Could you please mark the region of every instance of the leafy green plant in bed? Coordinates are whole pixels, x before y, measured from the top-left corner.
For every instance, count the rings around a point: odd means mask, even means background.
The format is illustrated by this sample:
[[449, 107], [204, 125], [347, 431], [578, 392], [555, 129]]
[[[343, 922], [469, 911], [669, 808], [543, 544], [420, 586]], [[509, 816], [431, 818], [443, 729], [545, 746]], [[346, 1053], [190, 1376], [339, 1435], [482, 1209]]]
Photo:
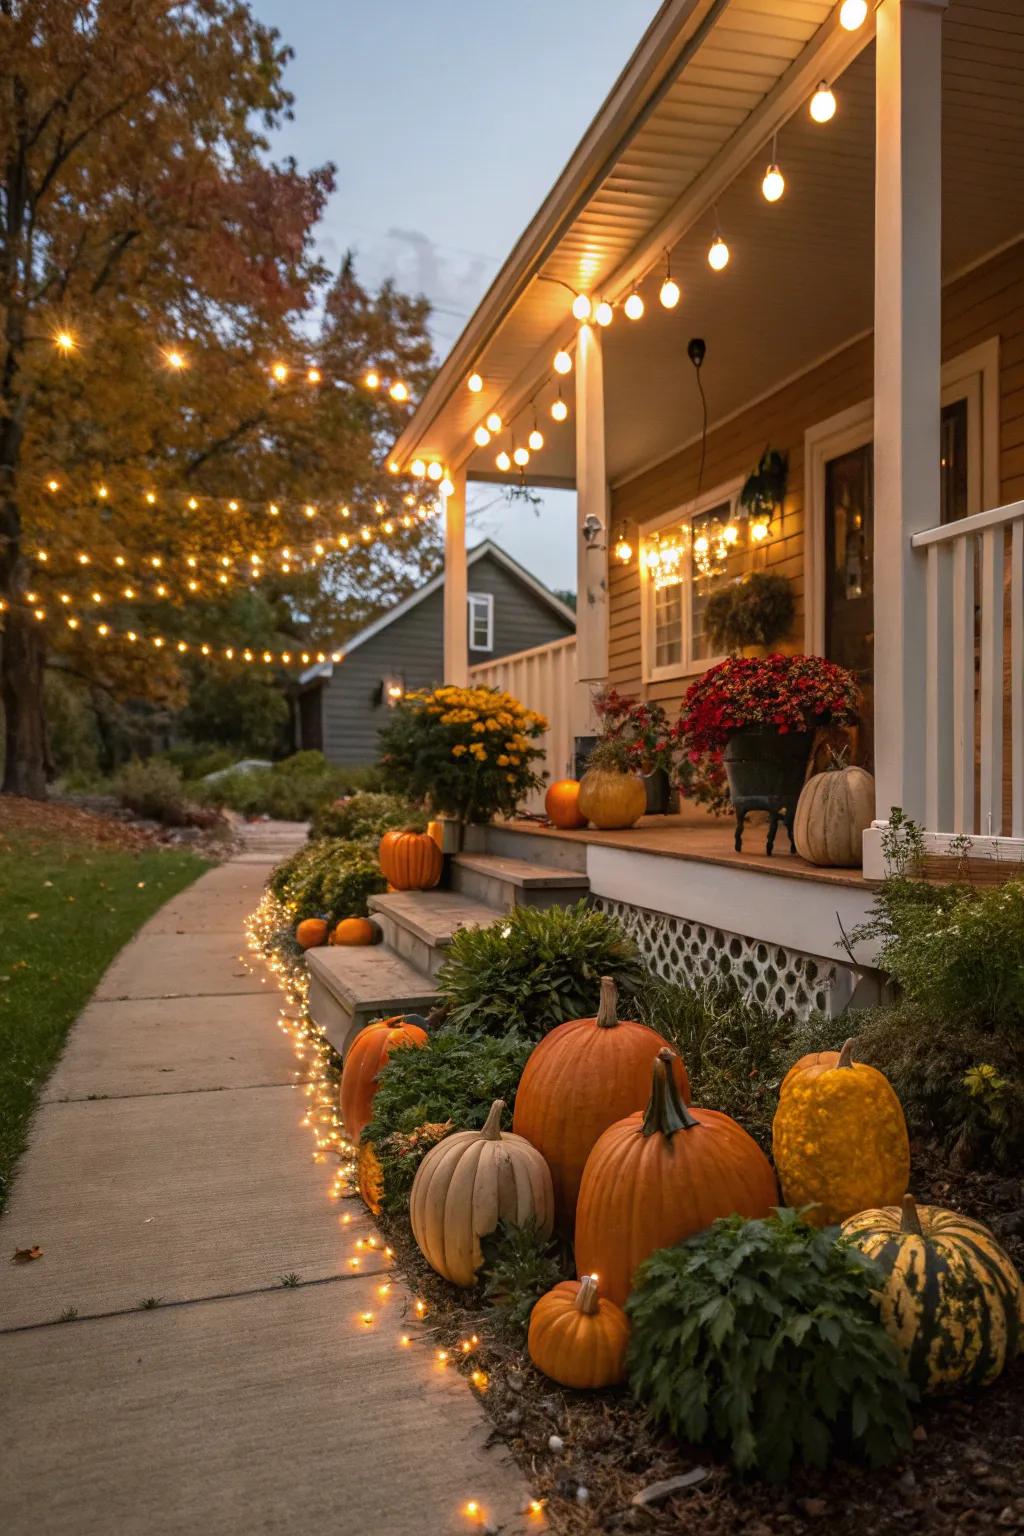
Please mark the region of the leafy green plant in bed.
[[822, 1468], [836, 1455], [856, 1454], [876, 1467], [891, 1462], [911, 1447], [908, 1391], [896, 1351], [879, 1322], [871, 1294], [882, 1278], [873, 1261], [837, 1240], [835, 1229], [811, 1229], [793, 1211], [780, 1210], [775, 1218], [763, 1220], [724, 1219], [679, 1246], [658, 1251], [642, 1265], [626, 1309], [633, 1325], [629, 1354], [630, 1383], [635, 1394], [680, 1440], [724, 1449], [738, 1469], [782, 1482], [795, 1463]]
[[437, 981], [448, 1007], [448, 1024], [471, 1035], [513, 1036], [534, 1042], [563, 1021], [597, 1013], [601, 975], [611, 975], [616, 981], [623, 1007], [642, 985], [646, 975], [635, 944], [617, 920], [582, 903], [544, 910], [521, 906], [485, 928], [467, 928], [455, 933]]
[[525, 1338], [532, 1309], [541, 1296], [572, 1273], [572, 1265], [560, 1256], [558, 1240], [539, 1231], [534, 1219], [521, 1227], [502, 1221], [494, 1232], [482, 1239], [484, 1297], [491, 1309], [495, 1322], [508, 1333]]
[[363, 843], [334, 840], [323, 840], [306, 845], [275, 869], [269, 883], [272, 894], [289, 907], [296, 921], [311, 916], [322, 916], [337, 920], [344, 916], [367, 915], [367, 897], [385, 890], [386, 881], [380, 869], [375, 849]]
[[358, 792], [320, 807], [311, 818], [309, 837], [313, 840], [329, 837], [353, 841], [377, 841], [386, 830], [397, 827], [424, 830], [427, 818], [403, 796], [376, 792]]

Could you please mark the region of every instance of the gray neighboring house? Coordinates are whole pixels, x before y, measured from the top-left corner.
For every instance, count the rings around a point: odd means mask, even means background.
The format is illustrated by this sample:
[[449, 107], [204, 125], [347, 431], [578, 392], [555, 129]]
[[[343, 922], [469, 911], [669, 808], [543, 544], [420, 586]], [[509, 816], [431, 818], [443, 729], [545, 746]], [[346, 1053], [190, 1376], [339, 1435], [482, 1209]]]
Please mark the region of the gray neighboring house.
[[[322, 750], [331, 761], [348, 768], [373, 763], [378, 751], [378, 734], [395, 699], [404, 692], [434, 686], [443, 681], [443, 573], [356, 634], [345, 644], [343, 661], [313, 666], [298, 677], [295, 720], [299, 748]], [[575, 632], [575, 612], [489, 539], [469, 551], [467, 617], [470, 667], [570, 636]]]

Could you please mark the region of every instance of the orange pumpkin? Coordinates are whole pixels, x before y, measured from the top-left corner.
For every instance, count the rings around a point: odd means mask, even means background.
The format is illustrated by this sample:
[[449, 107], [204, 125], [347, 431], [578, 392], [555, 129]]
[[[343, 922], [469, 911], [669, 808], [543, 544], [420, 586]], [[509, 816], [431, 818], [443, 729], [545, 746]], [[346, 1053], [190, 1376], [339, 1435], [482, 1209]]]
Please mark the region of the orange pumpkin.
[[599, 1297], [597, 1276], [587, 1275], [578, 1282], [568, 1281], [558, 1284], [538, 1300], [531, 1313], [528, 1335], [528, 1351], [533, 1362], [545, 1375], [562, 1385], [578, 1389], [599, 1388], [618, 1384], [626, 1379], [626, 1351], [630, 1332], [629, 1323], [621, 1308], [606, 1297]]
[[323, 945], [327, 940], [330, 929], [327, 921], [321, 918], [308, 918], [299, 923], [295, 932], [295, 938], [300, 947], [305, 950]]
[[797, 1060], [786, 1074], [780, 1086], [780, 1098], [793, 1084], [798, 1078], [813, 1079], [826, 1070], [833, 1068], [838, 1064], [840, 1054], [839, 1050], [827, 1050], [806, 1054]]
[[443, 867], [443, 856], [436, 842], [429, 835], [406, 830], [386, 832], [379, 845], [379, 859], [382, 871], [394, 890], [426, 890], [438, 885]]
[[[528, 1058], [516, 1096], [512, 1130], [532, 1143], [545, 1157], [552, 1173], [557, 1222], [571, 1233], [584, 1165], [599, 1136], [613, 1123], [643, 1107], [650, 1094], [652, 1064], [667, 1042], [656, 1031], [640, 1023], [617, 1019], [615, 982], [609, 977], [602, 977], [598, 1015], [564, 1022], [544, 1037]], [[683, 1061], [676, 1055], [673, 1067], [681, 1097], [689, 1101], [689, 1084]]]
[[587, 826], [587, 818], [580, 812], [578, 802], [580, 786], [578, 781], [573, 779], [563, 779], [552, 782], [545, 795], [545, 813], [554, 826], [561, 829], [579, 829]]
[[725, 1113], [684, 1106], [673, 1072], [673, 1052], [663, 1048], [654, 1063], [652, 1094], [647, 1110], [622, 1119], [602, 1134], [586, 1162], [579, 1195], [575, 1234], [577, 1274], [597, 1272], [606, 1294], [620, 1305], [628, 1298], [637, 1266], [653, 1252], [705, 1229], [717, 1218], [736, 1213], [748, 1218], [765, 1217], [780, 1202], [771, 1165], [752, 1138]]
[[378, 944], [382, 938], [382, 931], [379, 925], [371, 919], [355, 916], [343, 919], [335, 926], [330, 938], [330, 944], [340, 946], [361, 946]]
[[370, 1023], [359, 1032], [346, 1052], [340, 1086], [340, 1107], [343, 1124], [348, 1137], [355, 1143], [372, 1117], [372, 1103], [379, 1079], [379, 1074], [393, 1050], [408, 1046], [422, 1047], [427, 1044], [428, 1036], [422, 1025], [426, 1022], [420, 1015], [400, 1015]]

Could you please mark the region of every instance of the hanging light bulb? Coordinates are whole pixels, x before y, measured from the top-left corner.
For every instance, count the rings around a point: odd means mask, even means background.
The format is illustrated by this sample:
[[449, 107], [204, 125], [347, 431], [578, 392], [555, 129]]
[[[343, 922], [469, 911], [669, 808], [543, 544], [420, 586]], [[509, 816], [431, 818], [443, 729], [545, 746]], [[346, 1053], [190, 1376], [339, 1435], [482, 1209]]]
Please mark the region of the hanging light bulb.
[[843, 0], [839, 14], [840, 25], [848, 31], [856, 31], [866, 20], [868, 9], [867, 0]]
[[716, 271], [722, 271], [729, 262], [730, 254], [728, 246], [720, 234], [717, 231], [708, 252], [708, 262], [711, 268]]
[[272, 377], [276, 382], [281, 383], [286, 382], [288, 375], [288, 367], [282, 362], [278, 362], [273, 365], [271, 372]]
[[311, 384], [318, 384], [321, 380], [321, 372], [317, 367], [313, 366], [307, 370], [307, 381]]
[[571, 372], [572, 368], [572, 359], [570, 354], [564, 349], [560, 349], [556, 354], [553, 361], [554, 370], [559, 374], [564, 376]]
[[[449, 497], [454, 494], [455, 487], [450, 478], [446, 477], [441, 480], [439, 487], [439, 491], [442, 496]], [[407, 527], [411, 525], [411, 520], [407, 515], [403, 520], [403, 525]]]
[[511, 458], [507, 451], [501, 450], [497, 455], [495, 460], [497, 468], [503, 472], [507, 472], [511, 467]]
[[467, 381], [467, 386], [471, 393], [480, 393], [483, 388], [483, 379], [479, 372], [474, 371], [469, 377]]
[[437, 482], [442, 478], [444, 472], [441, 464], [436, 461], [432, 461], [427, 468], [427, 477], [431, 480]]
[[54, 344], [58, 350], [66, 355], [73, 351], [76, 344], [73, 336], [69, 331], [61, 329], [57, 331], [54, 336]]
[[550, 410], [551, 416], [555, 421], [560, 423], [566, 420], [568, 416], [568, 407], [559, 390], [558, 395], [551, 405]]
[[493, 434], [499, 433], [502, 429], [503, 422], [499, 412], [493, 411], [486, 417], [486, 425], [489, 431]]
[[584, 293], [576, 293], [573, 299], [571, 309], [574, 318], [582, 323], [590, 318], [592, 311], [592, 303], [590, 297]]
[[183, 370], [186, 366], [186, 360], [183, 354], [179, 351], [175, 349], [171, 349], [163, 353], [168, 366], [173, 370]]
[[525, 467], [529, 461], [530, 455], [528, 449], [522, 446], [514, 447], [512, 458], [515, 464], [521, 468]]
[[409, 397], [409, 392], [407, 387], [403, 381], [396, 381], [391, 386], [389, 392], [390, 397], [397, 402], [402, 403], [406, 402]]
[[775, 203], [781, 198], [785, 189], [785, 179], [778, 164], [773, 160], [768, 166], [762, 182], [762, 192], [765, 199], [770, 203]]
[[535, 452], [541, 450], [544, 444], [544, 440], [543, 435], [535, 423], [529, 435], [528, 440], [529, 449]]
[[621, 524], [614, 552], [617, 560], [623, 564], [628, 564], [632, 557], [633, 551], [631, 544], [626, 536], [625, 524]]
[[486, 425], [480, 423], [475, 430], [474, 435], [474, 441], [480, 447], [486, 447], [489, 443], [491, 439], [491, 434]]
[[834, 117], [837, 105], [836, 98], [828, 83], [823, 79], [812, 97], [809, 106], [810, 117], [819, 124], [825, 124]]
[[666, 250], [666, 275], [659, 292], [659, 300], [663, 307], [670, 310], [676, 307], [679, 302], [681, 295], [680, 287], [673, 279], [671, 275], [669, 256]]
[[611, 304], [607, 300], [602, 300], [597, 305], [594, 313], [594, 317], [597, 323], [603, 327], [606, 327], [611, 324], [613, 317], [613, 309]]
[[380, 385], [380, 379], [379, 374], [375, 371], [371, 370], [366, 373], [363, 381], [366, 388], [372, 390], [376, 390]]
[[415, 458], [410, 466], [413, 477], [418, 478], [423, 478], [426, 473], [426, 466], [423, 458]]
[[635, 288], [627, 298], [624, 304], [624, 314], [631, 320], [639, 320], [644, 314], [644, 301]]

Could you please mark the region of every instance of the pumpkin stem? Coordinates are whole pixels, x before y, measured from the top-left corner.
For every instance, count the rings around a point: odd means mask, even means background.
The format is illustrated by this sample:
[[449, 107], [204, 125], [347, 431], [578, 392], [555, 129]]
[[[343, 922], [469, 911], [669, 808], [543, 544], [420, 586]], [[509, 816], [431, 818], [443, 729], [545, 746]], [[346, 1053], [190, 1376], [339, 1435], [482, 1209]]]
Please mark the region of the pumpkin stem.
[[479, 1134], [483, 1138], [490, 1140], [501, 1140], [501, 1119], [504, 1108], [504, 1100], [497, 1099], [493, 1102], [483, 1126]]
[[903, 1198], [902, 1203], [901, 1232], [923, 1237], [923, 1230], [915, 1201], [911, 1194], [907, 1193]]
[[654, 1060], [652, 1092], [641, 1129], [644, 1137], [659, 1132], [669, 1138], [681, 1129], [691, 1129], [699, 1125], [699, 1121], [691, 1115], [684, 1103], [673, 1073], [673, 1064], [678, 1059], [675, 1053], [664, 1047]]
[[574, 1304], [576, 1310], [584, 1315], [591, 1316], [597, 1313], [599, 1309], [599, 1301], [597, 1276], [589, 1273], [581, 1279]]
[[617, 1011], [617, 990], [614, 978], [604, 975], [600, 980], [600, 1002], [595, 1021], [598, 1028], [612, 1028], [618, 1025]]
[[854, 1066], [853, 1055], [853, 1050], [857, 1042], [857, 1037], [851, 1037], [846, 1040], [841, 1049], [838, 1060], [836, 1064], [837, 1068], [851, 1068]]

